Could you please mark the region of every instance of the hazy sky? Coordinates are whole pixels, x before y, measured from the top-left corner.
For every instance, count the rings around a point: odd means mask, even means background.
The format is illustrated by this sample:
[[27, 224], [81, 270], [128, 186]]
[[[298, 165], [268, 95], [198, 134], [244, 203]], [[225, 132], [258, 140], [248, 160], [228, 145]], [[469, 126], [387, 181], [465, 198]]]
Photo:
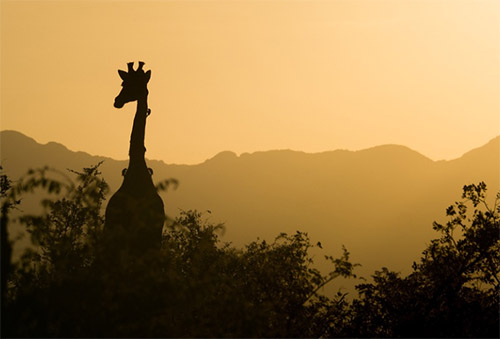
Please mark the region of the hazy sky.
[[122, 159], [126, 158], [135, 105], [129, 104], [120, 110], [113, 108], [113, 100], [121, 88], [117, 68], [126, 69], [126, 62], [143, 60], [152, 71], [149, 100], [152, 115], [148, 118], [146, 136], [147, 157], [163, 160], [168, 163], [199, 163], [225, 149], [238, 153], [275, 149], [290, 149], [315, 152], [341, 148], [354, 150], [389, 143], [406, 145], [435, 160], [454, 158], [500, 134], [500, 52], [500, 1], [379, 0], [271, 1], [11, 1], [1, 0], [1, 129], [19, 130], [40, 142], [59, 141], [71, 149]]

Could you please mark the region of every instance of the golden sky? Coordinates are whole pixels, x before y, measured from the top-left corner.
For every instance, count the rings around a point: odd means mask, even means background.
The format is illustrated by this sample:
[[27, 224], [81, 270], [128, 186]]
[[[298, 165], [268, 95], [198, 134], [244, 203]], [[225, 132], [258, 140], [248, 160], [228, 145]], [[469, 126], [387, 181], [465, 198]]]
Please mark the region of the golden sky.
[[121, 87], [117, 69], [126, 69], [126, 62], [142, 60], [152, 72], [149, 100], [152, 115], [148, 118], [146, 136], [147, 157], [171, 163], [199, 163], [223, 150], [231, 150], [237, 153], [276, 149], [290, 149], [314, 152], [338, 149], [354, 150], [390, 143], [406, 145], [435, 160], [455, 158], [500, 134], [500, 1], [462, 0], [351, 0], [299, 1], [293, 0], [181, 1], [13, 1], [1, 0], [1, 129], [17, 129], [41, 142], [58, 141], [73, 149], [125, 160], [135, 106], [130, 104], [118, 111], [112, 104]]

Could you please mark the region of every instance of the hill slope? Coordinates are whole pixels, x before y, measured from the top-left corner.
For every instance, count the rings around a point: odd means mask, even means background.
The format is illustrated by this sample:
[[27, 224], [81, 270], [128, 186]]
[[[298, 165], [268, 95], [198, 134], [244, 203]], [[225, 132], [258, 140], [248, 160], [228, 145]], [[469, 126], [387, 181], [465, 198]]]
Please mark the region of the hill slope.
[[[412, 261], [417, 259], [426, 243], [434, 237], [432, 221], [445, 221], [444, 209], [459, 198], [463, 184], [487, 182], [491, 198], [500, 188], [500, 136], [483, 146], [469, 152], [459, 159], [435, 162], [406, 147], [393, 145], [380, 146], [356, 152], [342, 150], [312, 154], [286, 150], [237, 155], [231, 152], [223, 152], [199, 165], [169, 165], [159, 161], [148, 161], [148, 165], [153, 169], [155, 182], [172, 176], [180, 181], [178, 189], [163, 195], [167, 214], [173, 218], [182, 209], [211, 210], [211, 220], [226, 222], [226, 232], [223, 239], [242, 245], [258, 237], [270, 240], [280, 232], [307, 231], [313, 241], [320, 241], [330, 254], [339, 253], [341, 244], [346, 245], [354, 260], [363, 264], [362, 272], [366, 275], [384, 265], [396, 270], [408, 270]], [[121, 170], [127, 166], [127, 162], [71, 151], [56, 142], [42, 145], [18, 132], [1, 131], [1, 163], [10, 178], [17, 178], [29, 168], [47, 165], [63, 170], [69, 168], [77, 170], [104, 160], [101, 170], [113, 193], [121, 184]]]

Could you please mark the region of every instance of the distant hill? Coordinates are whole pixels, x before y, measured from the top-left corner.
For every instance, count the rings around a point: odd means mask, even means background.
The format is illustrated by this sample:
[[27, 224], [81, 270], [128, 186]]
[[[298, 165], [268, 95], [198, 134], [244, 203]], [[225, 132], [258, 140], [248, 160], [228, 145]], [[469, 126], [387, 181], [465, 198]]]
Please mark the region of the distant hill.
[[[433, 221], [445, 221], [445, 208], [460, 198], [463, 185], [483, 181], [487, 183], [491, 199], [500, 189], [500, 136], [485, 145], [466, 153], [460, 158], [449, 161], [433, 161], [404, 146], [386, 145], [355, 152], [342, 150], [311, 154], [287, 150], [247, 153], [238, 156], [231, 152], [223, 152], [198, 165], [170, 165], [160, 161], [148, 161], [148, 166], [154, 169], [154, 181], [173, 177], [180, 181], [179, 189], [163, 194], [167, 214], [173, 218], [182, 209], [211, 210], [210, 220], [227, 223], [224, 239], [240, 246], [259, 237], [271, 240], [281, 232], [294, 232], [298, 230], [308, 232], [313, 242], [320, 241], [328, 254], [338, 254], [343, 243], [351, 253], [353, 260], [363, 264], [362, 273], [366, 275], [383, 266], [408, 272], [412, 261], [417, 259], [427, 243], [435, 236], [432, 226]], [[30, 168], [46, 165], [63, 170], [67, 168], [78, 169], [104, 161], [101, 169], [113, 192], [118, 188], [122, 180], [121, 172], [128, 162], [71, 151], [62, 145], [53, 142], [43, 145], [16, 131], [1, 131], [1, 164], [12, 179], [18, 178]]]

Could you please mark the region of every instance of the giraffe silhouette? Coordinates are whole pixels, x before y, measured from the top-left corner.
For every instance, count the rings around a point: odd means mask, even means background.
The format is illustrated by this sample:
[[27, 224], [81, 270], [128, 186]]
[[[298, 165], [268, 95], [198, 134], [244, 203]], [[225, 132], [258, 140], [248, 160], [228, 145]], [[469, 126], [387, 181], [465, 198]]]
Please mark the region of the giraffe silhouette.
[[142, 251], [148, 248], [158, 248], [161, 242], [163, 224], [165, 219], [163, 202], [157, 192], [152, 180], [152, 172], [147, 166], [144, 158], [146, 149], [144, 144], [146, 120], [151, 111], [148, 107], [147, 99], [149, 93], [147, 87], [151, 74], [149, 69], [146, 73], [143, 69], [144, 62], [140, 62], [137, 70], [133, 69], [133, 61], [128, 64], [128, 72], [117, 70], [122, 80], [122, 90], [115, 99], [114, 106], [121, 109], [126, 103], [137, 101], [137, 108], [132, 128], [129, 152], [129, 164], [127, 169], [122, 171], [123, 181], [121, 186], [110, 199], [106, 209], [105, 218], [105, 231], [116, 241], [120, 242], [120, 246], [124, 246], [133, 251]]

